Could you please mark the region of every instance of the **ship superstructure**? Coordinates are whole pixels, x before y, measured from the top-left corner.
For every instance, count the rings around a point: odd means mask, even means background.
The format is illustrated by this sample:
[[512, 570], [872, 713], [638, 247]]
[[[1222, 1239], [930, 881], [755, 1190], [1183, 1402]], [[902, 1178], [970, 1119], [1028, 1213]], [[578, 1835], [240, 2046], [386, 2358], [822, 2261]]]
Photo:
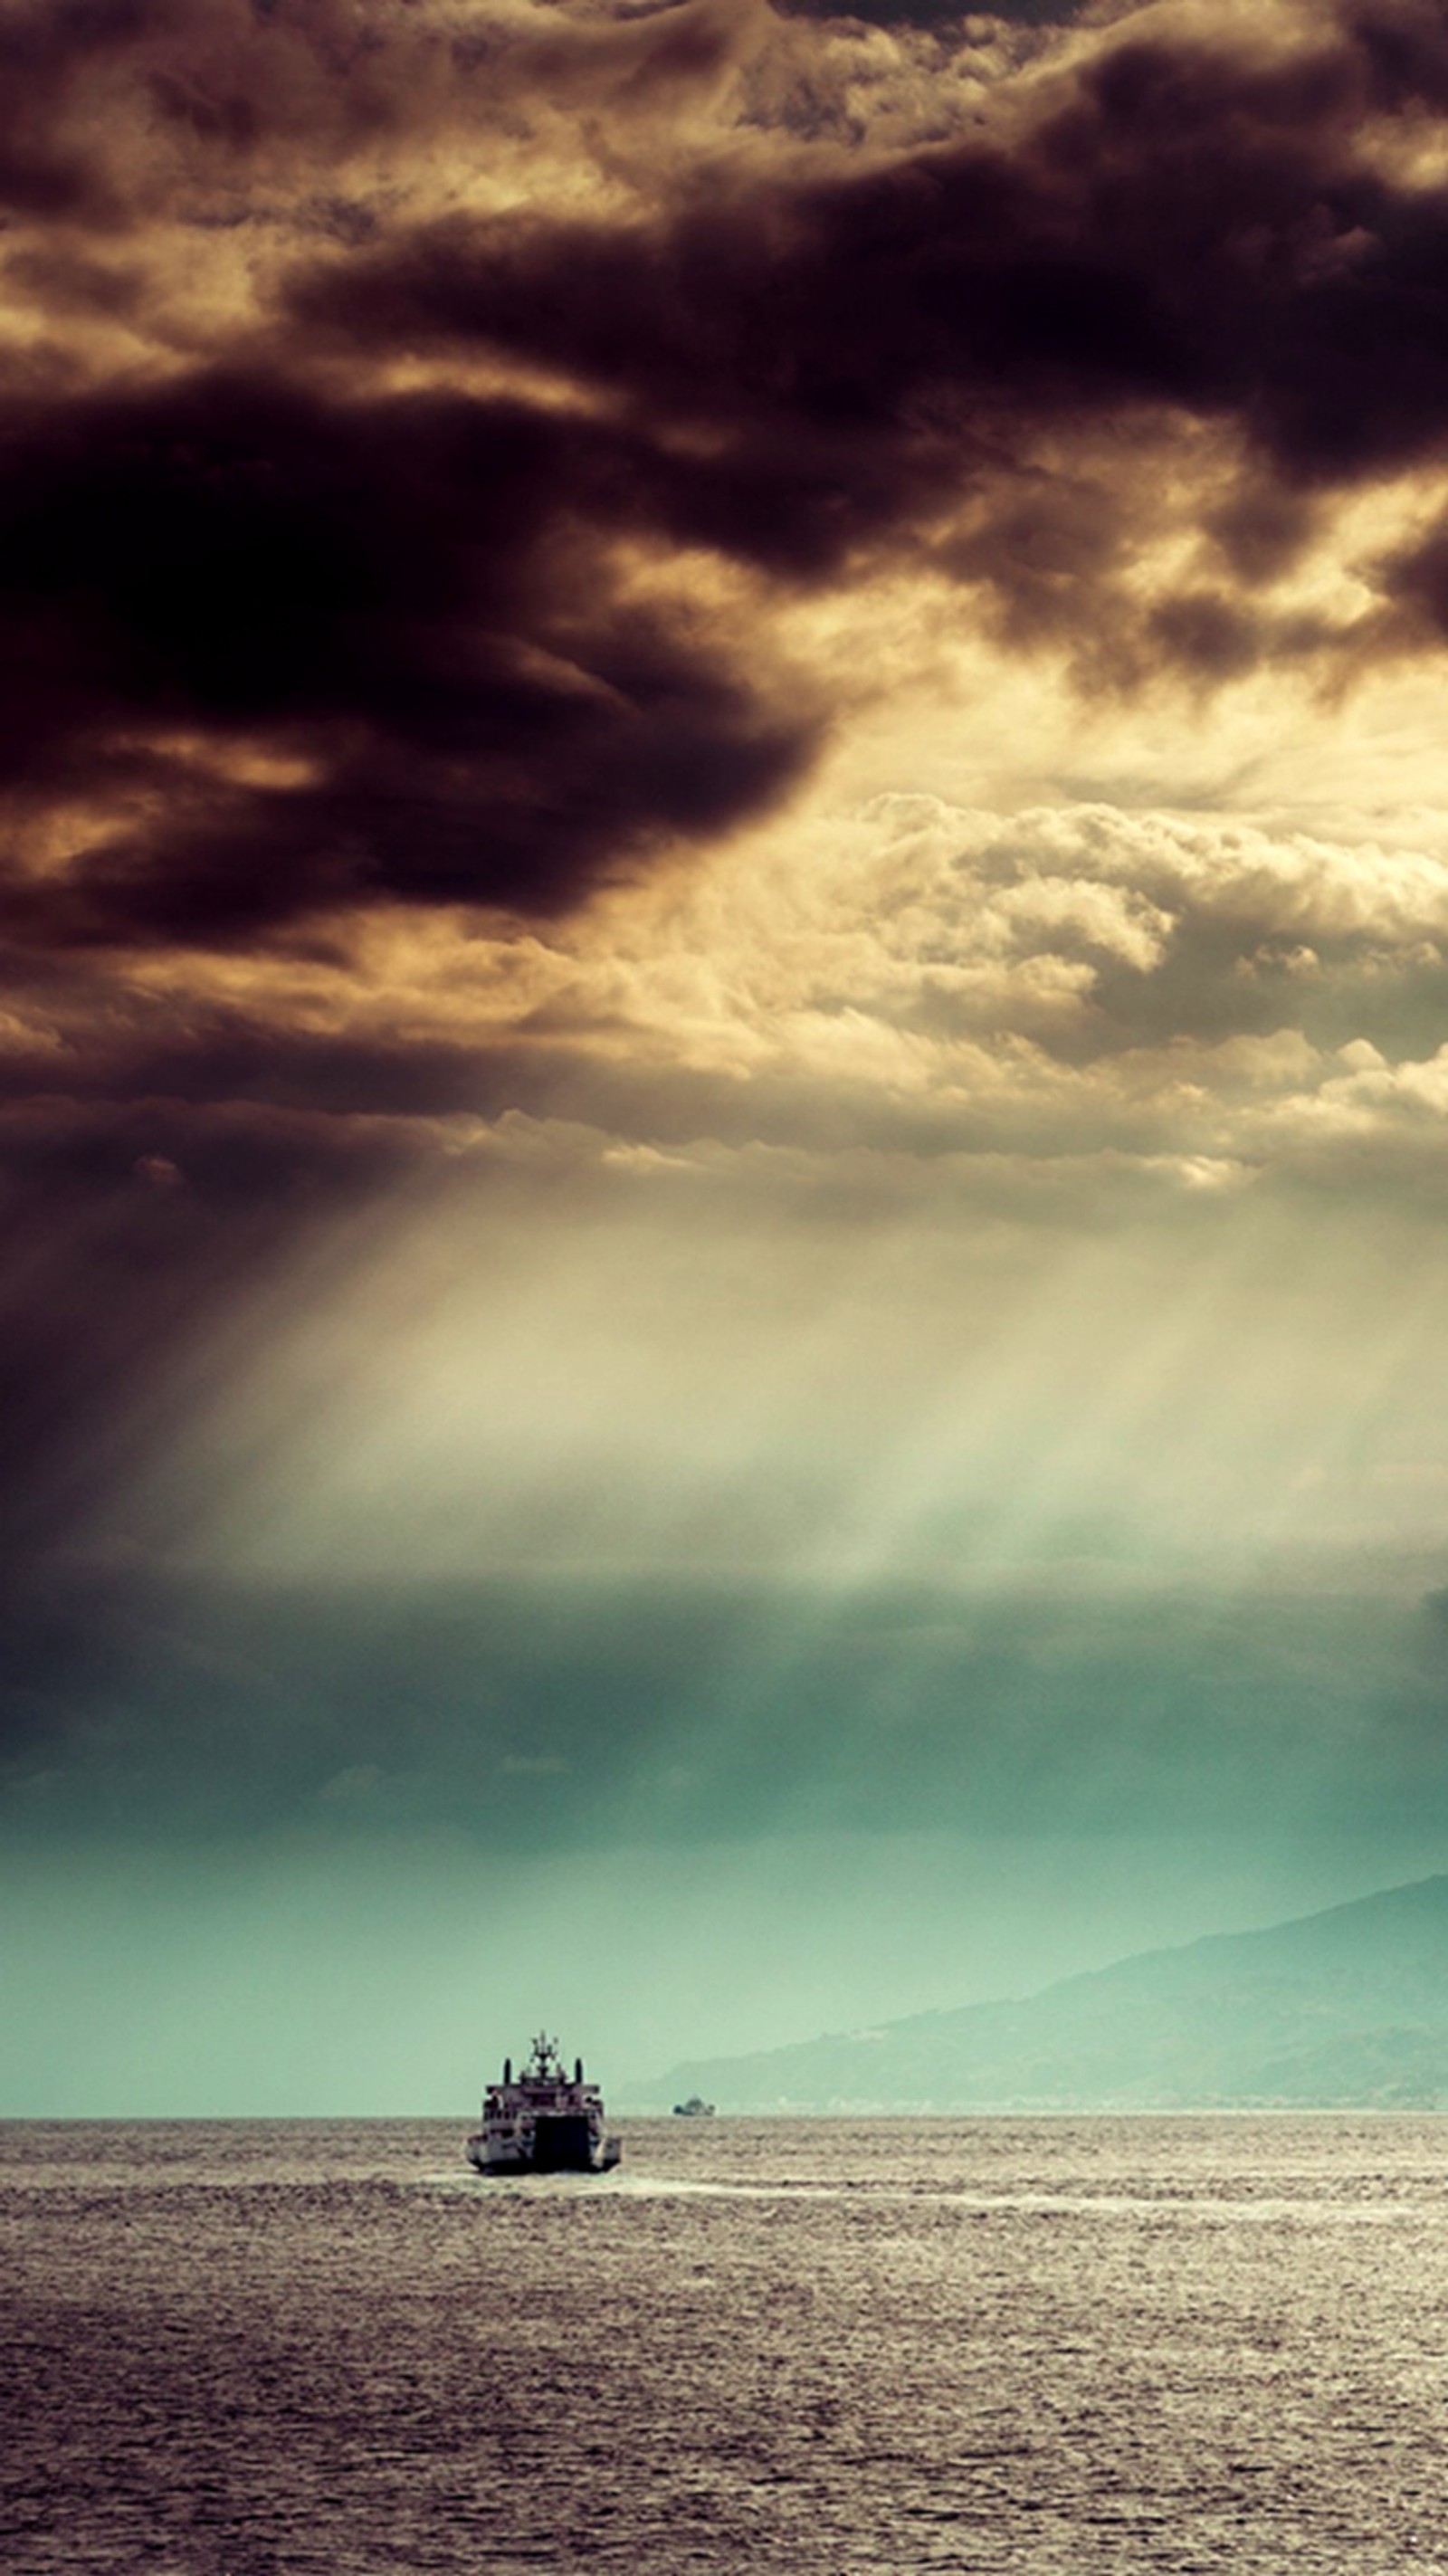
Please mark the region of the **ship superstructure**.
[[598, 2086], [585, 2080], [582, 2059], [576, 2060], [571, 2078], [560, 2057], [556, 2040], [540, 2032], [531, 2042], [531, 2056], [515, 2079], [510, 2060], [505, 2060], [501, 2080], [486, 2086], [479, 2130], [467, 2140], [468, 2159], [481, 2174], [607, 2171], [619, 2161], [619, 2146], [605, 2134], [603, 2100]]

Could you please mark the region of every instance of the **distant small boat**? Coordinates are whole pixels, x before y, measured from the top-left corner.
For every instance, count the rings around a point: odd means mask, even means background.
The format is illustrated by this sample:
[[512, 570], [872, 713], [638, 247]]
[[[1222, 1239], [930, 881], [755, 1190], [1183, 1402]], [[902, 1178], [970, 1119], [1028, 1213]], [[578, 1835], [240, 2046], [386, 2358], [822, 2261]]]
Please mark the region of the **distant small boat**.
[[556, 2041], [540, 2032], [531, 2042], [532, 2055], [515, 2080], [511, 2060], [505, 2060], [501, 2081], [488, 2085], [483, 2100], [481, 2126], [465, 2143], [468, 2160], [480, 2174], [497, 2175], [550, 2172], [597, 2172], [610, 2170], [621, 2160], [619, 2143], [605, 2134], [603, 2101], [598, 2085], [585, 2081], [582, 2059], [576, 2060], [572, 2078], [565, 2072]]
[[675, 2116], [689, 2118], [716, 2117], [716, 2105], [696, 2094], [673, 2106]]

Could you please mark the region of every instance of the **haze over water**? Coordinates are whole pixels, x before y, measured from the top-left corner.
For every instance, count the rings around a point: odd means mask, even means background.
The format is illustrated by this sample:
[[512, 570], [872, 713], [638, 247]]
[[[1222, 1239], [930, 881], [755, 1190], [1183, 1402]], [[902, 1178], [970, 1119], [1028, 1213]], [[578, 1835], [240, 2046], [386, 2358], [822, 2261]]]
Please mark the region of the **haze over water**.
[[602, 2179], [476, 2183], [460, 2161], [462, 2122], [11, 2124], [0, 2131], [0, 2212], [14, 2292], [0, 2390], [8, 2436], [0, 2492], [8, 2565], [30, 2576], [448, 2576], [463, 2569], [882, 2570], [1420, 2571], [1448, 2564], [1441, 2425], [1448, 2352], [1448, 2189], [1442, 2124], [1430, 2118], [1319, 2115], [951, 2121], [628, 2123], [622, 2172]]

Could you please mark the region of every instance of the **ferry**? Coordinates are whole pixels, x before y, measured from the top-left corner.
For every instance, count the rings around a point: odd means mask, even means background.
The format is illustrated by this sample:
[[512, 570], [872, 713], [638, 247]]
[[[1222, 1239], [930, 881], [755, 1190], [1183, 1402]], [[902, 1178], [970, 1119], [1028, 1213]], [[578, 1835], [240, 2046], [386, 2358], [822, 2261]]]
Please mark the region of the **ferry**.
[[515, 2080], [510, 2059], [505, 2060], [501, 2080], [488, 2085], [483, 2099], [481, 2126], [466, 2142], [467, 2159], [481, 2175], [502, 2175], [551, 2172], [604, 2172], [617, 2165], [621, 2152], [618, 2142], [605, 2134], [603, 2101], [598, 2085], [585, 2081], [582, 2059], [576, 2060], [571, 2078], [560, 2058], [557, 2041], [540, 2032], [531, 2042], [531, 2056]]

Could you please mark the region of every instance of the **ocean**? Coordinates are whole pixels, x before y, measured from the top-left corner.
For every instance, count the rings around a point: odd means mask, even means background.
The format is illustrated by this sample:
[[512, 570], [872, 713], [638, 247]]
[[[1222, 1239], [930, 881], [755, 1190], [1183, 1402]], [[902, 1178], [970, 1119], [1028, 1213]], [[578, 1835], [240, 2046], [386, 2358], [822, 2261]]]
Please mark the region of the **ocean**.
[[537, 2570], [1041, 2571], [1448, 2571], [1448, 2120], [1327, 2114], [974, 2120], [620, 2121], [626, 2162], [612, 2176], [485, 2183], [461, 2162], [466, 2121], [9, 2124], [0, 2128], [5, 2327], [0, 2353], [0, 2560], [8, 2576], [454, 2576]]

